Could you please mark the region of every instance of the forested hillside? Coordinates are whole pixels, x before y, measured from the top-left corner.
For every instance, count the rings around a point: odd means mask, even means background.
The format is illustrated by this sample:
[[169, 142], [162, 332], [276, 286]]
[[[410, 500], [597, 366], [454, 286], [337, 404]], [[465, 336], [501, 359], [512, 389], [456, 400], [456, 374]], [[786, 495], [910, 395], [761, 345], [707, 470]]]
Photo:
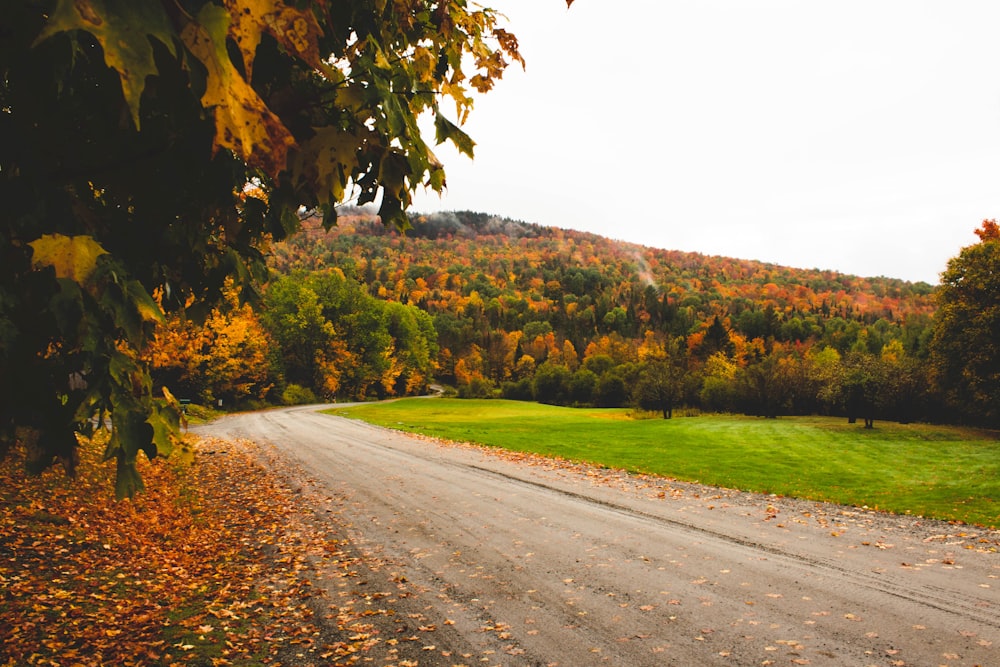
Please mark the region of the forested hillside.
[[[271, 263], [275, 276], [264, 300], [272, 309], [263, 316], [282, 343], [276, 385], [293, 382], [319, 395], [382, 396], [422, 391], [431, 378], [456, 387], [462, 396], [496, 395], [578, 405], [618, 406], [635, 403], [670, 415], [675, 407], [742, 411], [769, 415], [822, 412], [910, 419], [931, 404], [924, 372], [934, 307], [933, 286], [881, 277], [869, 278], [639, 246], [588, 234], [465, 212], [419, 216], [404, 236], [382, 225], [372, 216], [356, 209], [340, 215], [338, 226], [326, 233], [316, 221], [305, 220], [303, 233], [275, 247]], [[311, 307], [317, 330], [328, 327], [311, 350], [290, 351], [274, 310], [298, 317], [297, 332]]]
[[724, 319], [727, 329], [748, 339], [773, 337], [780, 341], [820, 340], [845, 352], [862, 336], [868, 336], [870, 351], [877, 351], [889, 340], [902, 337], [892, 327], [910, 323], [908, 348], [915, 353], [919, 344], [913, 337], [933, 312], [932, 286], [887, 278], [862, 278], [825, 271], [797, 269], [759, 262], [643, 247], [586, 233], [500, 219], [479, 213], [460, 212], [419, 217], [404, 237], [369, 217], [342, 215], [340, 224], [328, 233], [307, 220], [305, 233], [277, 247], [271, 266], [283, 275], [295, 270], [317, 271], [336, 266], [366, 286], [372, 296], [414, 305], [433, 314], [452, 313], [474, 323], [473, 329], [515, 331], [534, 321], [544, 321], [582, 350], [597, 335], [613, 334], [641, 338], [647, 330], [686, 336], [706, 332], [717, 315]]

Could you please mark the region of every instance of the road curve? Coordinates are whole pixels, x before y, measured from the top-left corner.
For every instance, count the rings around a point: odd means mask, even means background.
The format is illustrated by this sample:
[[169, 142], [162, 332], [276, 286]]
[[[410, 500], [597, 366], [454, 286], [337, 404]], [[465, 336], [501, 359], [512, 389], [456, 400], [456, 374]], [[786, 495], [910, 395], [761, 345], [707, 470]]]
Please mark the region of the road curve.
[[[741, 665], [1000, 666], [1000, 558], [997, 532], [835, 506], [723, 490], [572, 465], [495, 454], [480, 448], [439, 443], [320, 413], [313, 407], [233, 415], [192, 430], [216, 437], [254, 440], [293, 462], [339, 503], [338, 517], [359, 549], [394, 563], [401, 577], [422, 590], [423, 615], [451, 631], [456, 655], [473, 656], [469, 664], [586, 666]], [[461, 663], [457, 658], [420, 665]]]

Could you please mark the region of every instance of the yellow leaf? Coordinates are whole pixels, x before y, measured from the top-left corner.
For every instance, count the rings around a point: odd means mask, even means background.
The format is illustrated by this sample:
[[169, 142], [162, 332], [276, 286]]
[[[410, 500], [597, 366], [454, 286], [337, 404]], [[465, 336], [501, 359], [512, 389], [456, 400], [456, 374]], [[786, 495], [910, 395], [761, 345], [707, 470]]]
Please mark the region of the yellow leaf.
[[320, 29], [314, 15], [309, 10], [299, 10], [288, 6], [280, 0], [226, 0], [225, 6], [235, 20], [228, 32], [242, 52], [247, 79], [251, 80], [256, 51], [263, 33], [269, 33], [289, 52], [294, 54], [313, 67], [321, 70], [322, 66], [318, 45]]
[[207, 68], [206, 90], [201, 100], [204, 107], [213, 109], [216, 129], [214, 150], [222, 148], [232, 150], [249, 164], [259, 167], [274, 178], [286, 167], [288, 149], [296, 143], [288, 130], [241, 75], [230, 60], [226, 45], [230, 16], [227, 10], [208, 2], [198, 14], [196, 22], [189, 22], [181, 32], [181, 39], [189, 49]]
[[50, 266], [54, 268], [57, 277], [70, 279], [81, 285], [86, 283], [95, 270], [98, 257], [108, 252], [89, 236], [78, 236], [70, 237], [60, 234], [45, 235], [29, 244], [34, 249], [32, 261], [35, 268]]
[[305, 185], [315, 192], [320, 203], [338, 202], [344, 197], [346, 185], [352, 172], [358, 165], [357, 151], [362, 143], [361, 139], [352, 133], [335, 127], [313, 128], [316, 133], [313, 137], [300, 143], [293, 153], [289, 166], [294, 182]]

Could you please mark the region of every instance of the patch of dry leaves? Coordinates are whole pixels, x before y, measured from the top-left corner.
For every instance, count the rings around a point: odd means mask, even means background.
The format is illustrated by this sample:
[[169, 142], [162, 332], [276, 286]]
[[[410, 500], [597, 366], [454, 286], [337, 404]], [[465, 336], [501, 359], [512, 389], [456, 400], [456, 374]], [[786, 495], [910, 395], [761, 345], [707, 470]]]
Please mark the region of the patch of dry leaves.
[[27, 476], [16, 454], [0, 462], [0, 665], [141, 665], [312, 664], [350, 664], [364, 653], [370, 628], [360, 611], [324, 615], [321, 623], [315, 617], [317, 591], [311, 586], [307, 558], [320, 554], [326, 565], [350, 575], [354, 560], [343, 552], [336, 535], [296, 533], [297, 496], [236, 443], [202, 440], [193, 465], [157, 460], [139, 466], [148, 490], [131, 500], [116, 502], [113, 498], [113, 465], [100, 463], [101, 443], [83, 443], [77, 479], [67, 479], [61, 470], [51, 470], [38, 477]]

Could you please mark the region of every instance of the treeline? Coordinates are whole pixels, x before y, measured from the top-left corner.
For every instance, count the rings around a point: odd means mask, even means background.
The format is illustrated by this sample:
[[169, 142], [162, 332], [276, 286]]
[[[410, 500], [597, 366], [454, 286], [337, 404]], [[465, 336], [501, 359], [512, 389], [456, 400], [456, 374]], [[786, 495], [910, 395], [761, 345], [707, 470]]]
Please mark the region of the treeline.
[[[502, 396], [570, 405], [618, 406], [638, 404], [670, 415], [675, 407], [744, 412], [765, 415], [821, 413], [901, 419], [949, 417], [928, 375], [934, 306], [933, 286], [886, 278], [864, 278], [828, 271], [795, 269], [767, 263], [648, 248], [586, 233], [528, 224], [477, 213], [445, 213], [417, 218], [404, 237], [361, 211], [348, 212], [329, 234], [308, 220], [303, 233], [276, 247], [271, 265], [280, 276], [301, 272], [295, 282], [307, 284], [335, 268], [345, 280], [378, 302], [402, 305], [431, 318], [436, 345], [429, 370], [418, 373], [456, 387], [461, 396]], [[399, 396], [409, 391], [404, 384], [378, 381], [351, 384], [351, 389]], [[299, 373], [293, 380], [321, 395], [331, 395], [318, 380]], [[337, 320], [348, 312], [334, 307], [328, 313], [334, 329], [351, 329]]]
[[387, 229], [364, 211], [347, 211], [330, 233], [308, 219], [302, 233], [274, 247], [260, 309], [237, 305], [236, 296], [198, 325], [176, 318], [160, 332], [149, 353], [157, 380], [182, 397], [234, 405], [377, 398], [425, 393], [433, 381], [454, 387], [461, 397], [498, 396], [576, 406], [636, 406], [672, 416], [676, 409], [738, 412], [772, 417], [790, 414], [832, 414], [858, 419], [961, 421], [992, 425], [997, 419], [992, 365], [969, 374], [965, 358], [996, 360], [988, 322], [974, 345], [944, 345], [976, 329], [973, 321], [984, 308], [972, 301], [947, 319], [949, 335], [934, 335], [944, 322], [934, 311], [940, 294], [929, 284], [789, 268], [766, 263], [647, 248], [580, 232], [538, 226], [476, 213], [449, 213], [418, 218], [405, 236]]
[[341, 397], [358, 400], [425, 393], [436, 369], [439, 351], [432, 316], [410, 305], [373, 298], [357, 281], [346, 278], [338, 268], [317, 272], [273, 276], [258, 308], [238, 305], [235, 291], [231, 291], [225, 307], [213, 310], [204, 322], [196, 323], [174, 315], [146, 351], [157, 383], [169, 387], [179, 398], [224, 406], [252, 407], [270, 403], [298, 404]]

